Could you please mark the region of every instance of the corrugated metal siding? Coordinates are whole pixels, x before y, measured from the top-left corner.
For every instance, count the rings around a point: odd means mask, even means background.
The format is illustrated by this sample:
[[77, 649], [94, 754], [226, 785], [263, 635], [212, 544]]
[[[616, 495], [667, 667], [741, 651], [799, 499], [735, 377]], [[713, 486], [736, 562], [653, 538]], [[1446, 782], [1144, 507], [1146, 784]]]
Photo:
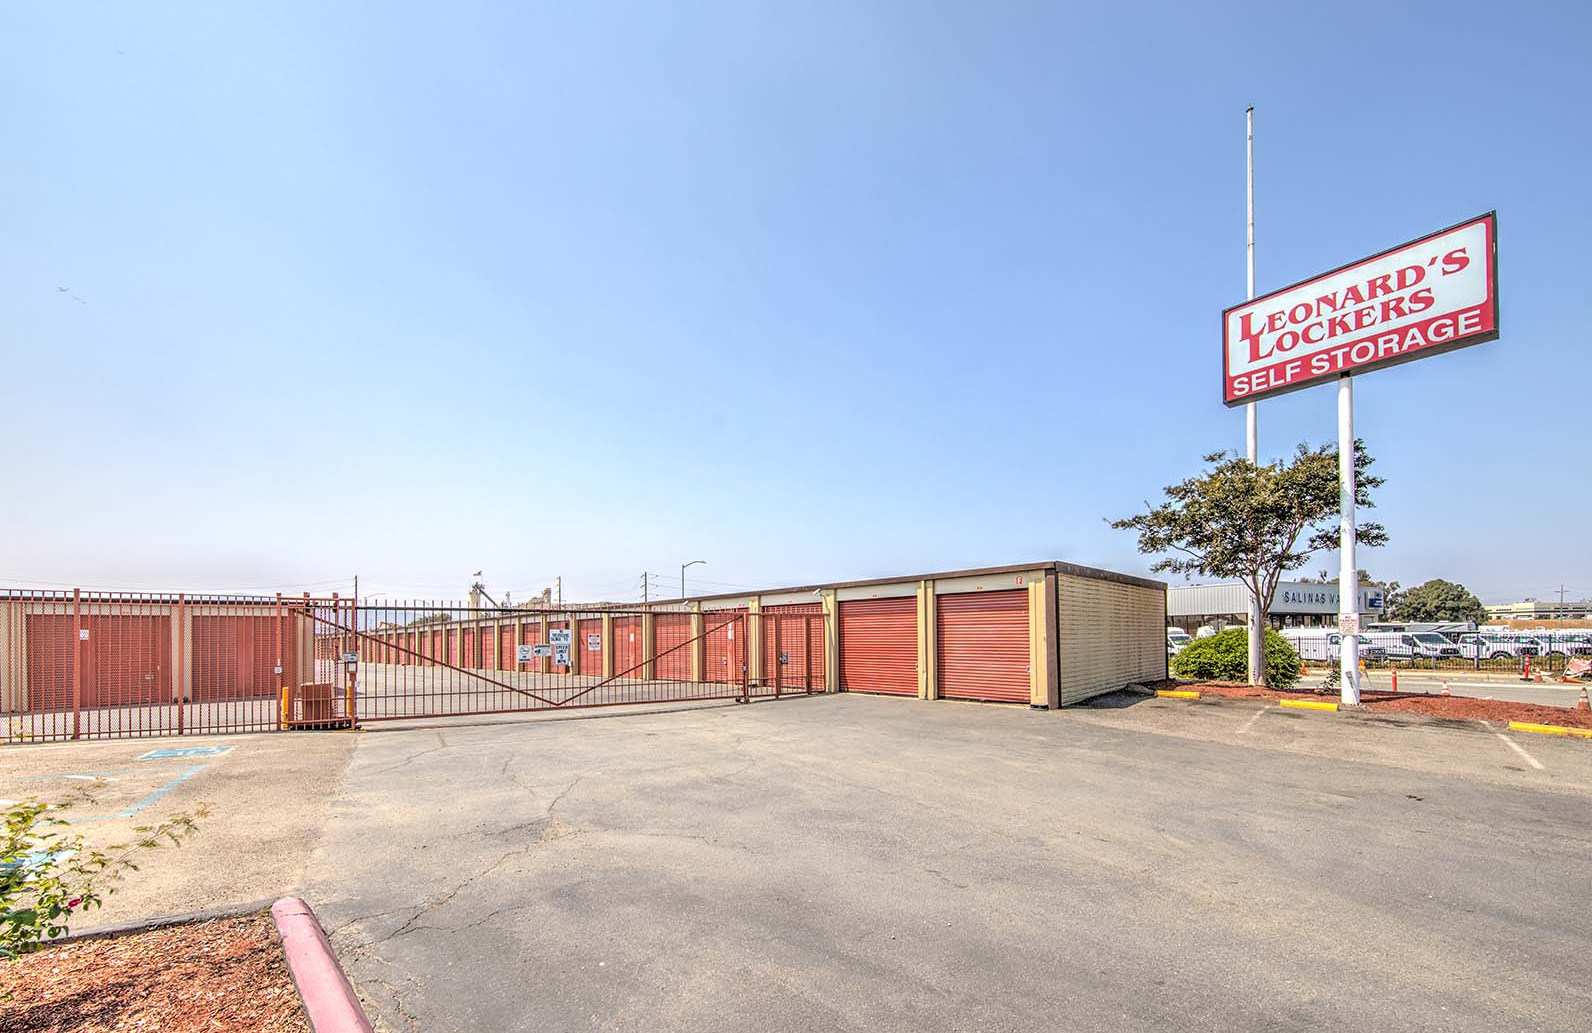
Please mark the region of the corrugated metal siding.
[[642, 620], [638, 615], [613, 618], [613, 627], [615, 664], [614, 671], [616, 678], [637, 678], [641, 676], [640, 666], [642, 662]]
[[947, 698], [989, 700], [1028, 703], [1031, 697], [1029, 670], [1030, 658], [1029, 611], [1027, 590], [940, 595], [936, 599], [937, 661], [940, 696]]
[[917, 696], [917, 602], [914, 596], [894, 598], [844, 601], [839, 603], [841, 688], [845, 690]]
[[1169, 612], [1174, 615], [1199, 615], [1243, 613], [1247, 610], [1247, 590], [1243, 584], [1234, 582], [1208, 585], [1181, 585], [1171, 587], [1167, 593]]
[[518, 669], [514, 625], [499, 625], [499, 641], [498, 652], [500, 669], [507, 671]]
[[1066, 705], [1121, 688], [1129, 684], [1159, 680], [1166, 675], [1165, 592], [1159, 589], [1062, 574], [1057, 578], [1059, 638], [1059, 703]]
[[654, 620], [655, 678], [662, 680], [673, 680], [688, 681], [691, 677], [691, 647], [684, 645], [692, 639], [691, 626], [691, 613], [658, 613]]

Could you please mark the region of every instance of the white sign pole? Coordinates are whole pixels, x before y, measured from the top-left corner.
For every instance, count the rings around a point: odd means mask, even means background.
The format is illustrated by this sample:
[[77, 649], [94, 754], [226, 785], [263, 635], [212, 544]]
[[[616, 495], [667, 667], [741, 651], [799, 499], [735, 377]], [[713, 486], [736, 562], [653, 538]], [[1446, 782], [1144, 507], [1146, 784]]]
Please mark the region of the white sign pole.
[[1338, 428], [1340, 495], [1340, 543], [1339, 616], [1342, 633], [1340, 654], [1341, 672], [1340, 682], [1341, 704], [1358, 707], [1360, 701], [1358, 670], [1358, 584], [1355, 530], [1356, 483], [1352, 376], [1345, 374], [1338, 381]]
[[[1255, 295], [1254, 230], [1253, 105], [1246, 110], [1247, 217], [1247, 283], [1248, 299], [1253, 300]], [[1264, 641], [1258, 597], [1251, 591], [1247, 601], [1248, 654], [1249, 683], [1253, 685], [1262, 683], [1264, 667]], [[1246, 456], [1251, 463], [1258, 464], [1258, 405], [1252, 401], [1245, 406], [1246, 420]]]

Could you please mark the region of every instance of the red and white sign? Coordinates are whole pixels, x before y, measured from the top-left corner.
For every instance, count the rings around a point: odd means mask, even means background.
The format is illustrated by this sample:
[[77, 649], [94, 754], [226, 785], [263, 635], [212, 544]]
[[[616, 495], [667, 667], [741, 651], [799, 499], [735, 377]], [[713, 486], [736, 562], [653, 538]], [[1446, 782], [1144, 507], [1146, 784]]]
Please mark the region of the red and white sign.
[[1224, 403], [1231, 406], [1297, 390], [1348, 372], [1361, 373], [1495, 339], [1499, 336], [1496, 260], [1496, 214], [1488, 214], [1223, 311], [1224, 352]]

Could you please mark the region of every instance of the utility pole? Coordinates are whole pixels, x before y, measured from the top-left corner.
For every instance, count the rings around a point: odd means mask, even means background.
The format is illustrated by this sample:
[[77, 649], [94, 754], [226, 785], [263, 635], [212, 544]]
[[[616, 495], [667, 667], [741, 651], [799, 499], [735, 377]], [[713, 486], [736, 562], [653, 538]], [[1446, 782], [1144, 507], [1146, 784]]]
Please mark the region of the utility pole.
[[641, 576], [643, 595], [643, 603], [647, 602], [649, 597], [648, 592], [649, 585], [648, 574], [645, 571]]
[[558, 605], [558, 609], [562, 609], [562, 595], [561, 576], [557, 576], [555, 579]]

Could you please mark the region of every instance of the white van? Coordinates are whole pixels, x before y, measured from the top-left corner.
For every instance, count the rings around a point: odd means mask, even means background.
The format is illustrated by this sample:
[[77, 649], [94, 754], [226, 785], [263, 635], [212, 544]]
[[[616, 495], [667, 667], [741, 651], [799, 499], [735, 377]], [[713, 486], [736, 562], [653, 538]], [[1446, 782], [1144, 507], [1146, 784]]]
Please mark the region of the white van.
[[1461, 648], [1448, 638], [1435, 632], [1408, 632], [1402, 633], [1375, 632], [1362, 636], [1362, 640], [1382, 649], [1389, 660], [1427, 659], [1432, 660], [1456, 660], [1461, 658]]
[[[1342, 636], [1338, 629], [1330, 627], [1292, 627], [1281, 629], [1280, 634], [1291, 645], [1304, 661], [1334, 662], [1340, 659]], [[1372, 661], [1384, 660], [1387, 654], [1383, 646], [1368, 641], [1368, 635], [1360, 635], [1359, 640], [1359, 653], [1362, 659]]]
[[1542, 643], [1535, 639], [1523, 636], [1484, 632], [1460, 634], [1457, 644], [1464, 659], [1512, 659], [1527, 656], [1540, 656], [1545, 651]]
[[1167, 639], [1168, 657], [1174, 656], [1195, 640], [1180, 628], [1173, 627], [1167, 629]]

